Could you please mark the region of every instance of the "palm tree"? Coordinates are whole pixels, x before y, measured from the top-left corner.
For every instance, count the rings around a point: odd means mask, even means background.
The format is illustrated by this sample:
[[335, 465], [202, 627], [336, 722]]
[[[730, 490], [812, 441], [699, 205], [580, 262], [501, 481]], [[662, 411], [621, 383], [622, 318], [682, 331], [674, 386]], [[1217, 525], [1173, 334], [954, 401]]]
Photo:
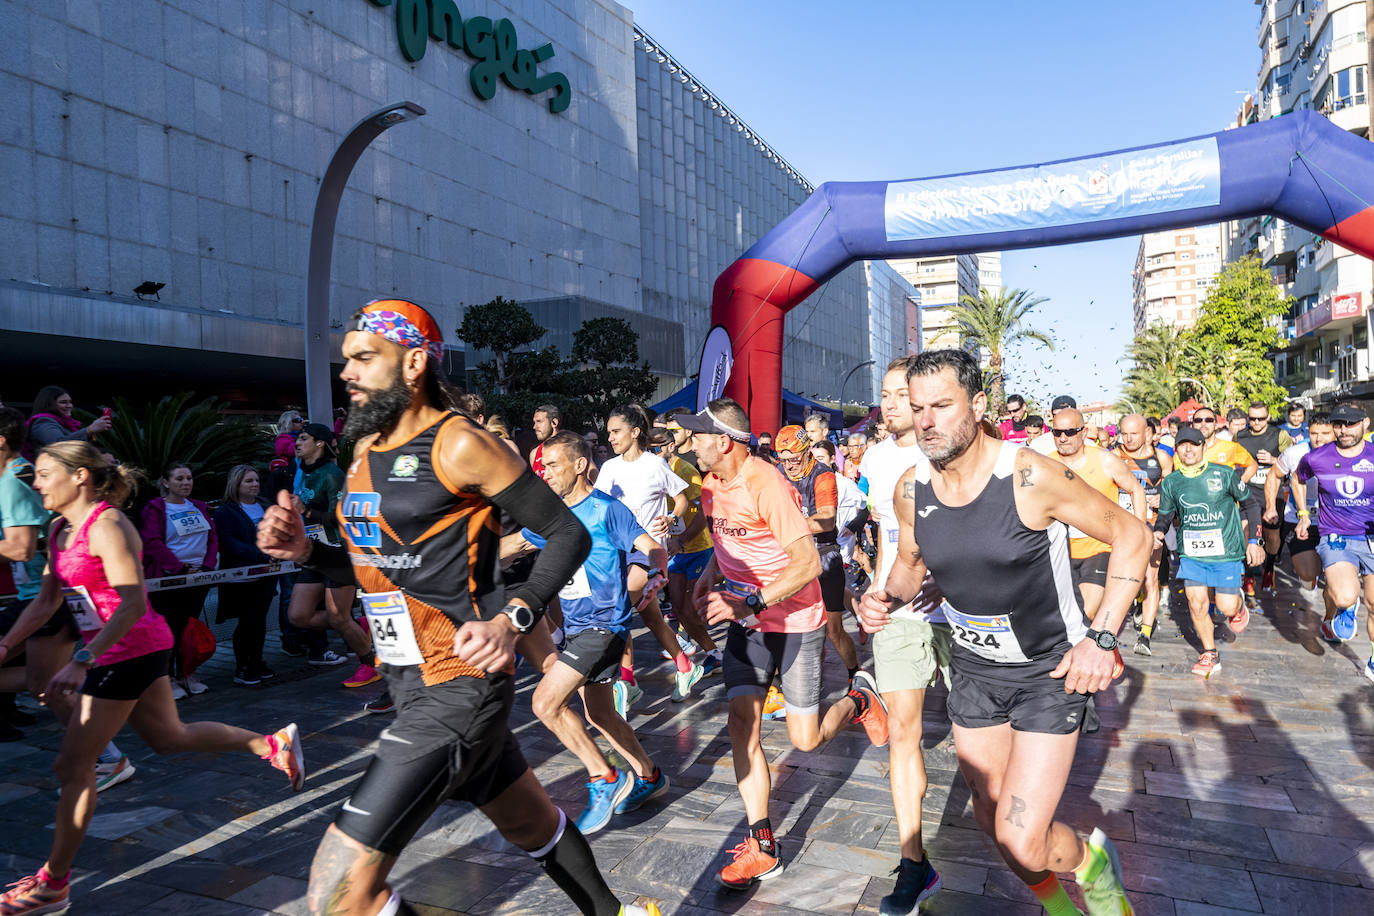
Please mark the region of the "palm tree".
[[1044, 297], [1034, 297], [1029, 290], [1001, 288], [994, 292], [981, 287], [977, 296], [962, 295], [959, 304], [950, 309], [950, 315], [958, 325], [963, 339], [988, 353], [989, 414], [995, 418], [1003, 408], [1005, 396], [1005, 381], [1003, 371], [1004, 352], [1013, 344], [1027, 340], [1041, 343], [1052, 351], [1054, 347], [1052, 339], [1041, 330], [1024, 326], [1022, 322], [1031, 310], [1049, 300]]
[[1184, 394], [1184, 378], [1194, 375], [1199, 362], [1199, 354], [1186, 332], [1171, 324], [1157, 321], [1137, 335], [1128, 347], [1126, 359], [1133, 363], [1133, 367], [1125, 373], [1124, 400], [1140, 412], [1162, 416], [1177, 406]]

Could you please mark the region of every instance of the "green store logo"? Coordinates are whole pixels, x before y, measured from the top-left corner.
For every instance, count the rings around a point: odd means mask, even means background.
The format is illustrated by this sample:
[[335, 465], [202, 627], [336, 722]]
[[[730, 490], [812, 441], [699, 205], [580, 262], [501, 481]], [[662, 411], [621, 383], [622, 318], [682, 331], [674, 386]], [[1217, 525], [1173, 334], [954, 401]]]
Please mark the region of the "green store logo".
[[[532, 50], [519, 49], [515, 26], [506, 18], [494, 22], [488, 17], [476, 16], [463, 20], [454, 0], [395, 0], [397, 37], [402, 54], [408, 61], [417, 62], [423, 57], [430, 39], [463, 51], [476, 60], [470, 71], [470, 84], [475, 94], [484, 101], [494, 98], [498, 78], [508, 86], [534, 96], [552, 90], [555, 94], [546, 101], [550, 111], [559, 114], [567, 109], [571, 100], [570, 82], [562, 72], [538, 73], [538, 66], [554, 56], [553, 44], [546, 43]], [[376, 7], [392, 6], [393, 0], [368, 0]]]

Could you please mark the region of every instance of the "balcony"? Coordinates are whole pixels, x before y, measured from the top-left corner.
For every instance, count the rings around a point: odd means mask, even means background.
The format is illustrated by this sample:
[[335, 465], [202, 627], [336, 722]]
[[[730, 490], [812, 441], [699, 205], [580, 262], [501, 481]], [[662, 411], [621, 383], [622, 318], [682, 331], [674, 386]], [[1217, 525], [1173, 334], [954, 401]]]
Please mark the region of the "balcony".
[[1352, 102], [1344, 104], [1337, 102], [1337, 107], [1329, 113], [1324, 113], [1332, 123], [1346, 131], [1361, 133], [1366, 132], [1369, 127], [1369, 111], [1364, 95], [1358, 95]]
[[1275, 219], [1265, 226], [1259, 245], [1259, 252], [1263, 265], [1270, 266], [1278, 262], [1294, 261], [1297, 255], [1293, 250], [1297, 232], [1284, 221]]
[[1335, 259], [1351, 254], [1350, 250], [1328, 240], [1321, 240], [1321, 244], [1317, 248], [1312, 261], [1315, 270], [1320, 271], [1327, 269], [1334, 263]]
[[1338, 331], [1349, 327], [1364, 319], [1366, 304], [1364, 294], [1359, 292], [1337, 294], [1323, 299], [1312, 309], [1297, 316], [1296, 321], [1296, 336], [1300, 338], [1316, 331]]

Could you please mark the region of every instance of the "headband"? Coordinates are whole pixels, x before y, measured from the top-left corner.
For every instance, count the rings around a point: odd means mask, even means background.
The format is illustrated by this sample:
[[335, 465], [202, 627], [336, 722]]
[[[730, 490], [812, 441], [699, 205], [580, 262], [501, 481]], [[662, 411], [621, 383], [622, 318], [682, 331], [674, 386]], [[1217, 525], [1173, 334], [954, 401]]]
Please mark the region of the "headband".
[[405, 300], [375, 300], [366, 305], [359, 316], [354, 330], [374, 334], [408, 349], [424, 349], [433, 359], [442, 359], [442, 335], [434, 319], [421, 307]]

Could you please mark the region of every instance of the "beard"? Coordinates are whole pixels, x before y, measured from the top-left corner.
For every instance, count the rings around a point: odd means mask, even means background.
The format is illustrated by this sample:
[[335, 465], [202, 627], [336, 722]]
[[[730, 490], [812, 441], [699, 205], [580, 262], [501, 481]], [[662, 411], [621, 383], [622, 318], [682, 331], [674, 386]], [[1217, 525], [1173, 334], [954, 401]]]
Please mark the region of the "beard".
[[412, 392], [406, 382], [399, 366], [392, 382], [388, 387], [381, 389], [369, 389], [349, 384], [346, 389], [351, 392], [361, 392], [367, 396], [363, 403], [354, 403], [351, 407], [342, 432], [343, 437], [355, 440], [376, 433], [390, 433], [412, 402]]
[[979, 424], [973, 419], [973, 414], [969, 413], [946, 437], [942, 437], [927, 444], [924, 438], [918, 435], [918, 444], [922, 452], [933, 463], [939, 465], [947, 463], [965, 452], [980, 432]]

